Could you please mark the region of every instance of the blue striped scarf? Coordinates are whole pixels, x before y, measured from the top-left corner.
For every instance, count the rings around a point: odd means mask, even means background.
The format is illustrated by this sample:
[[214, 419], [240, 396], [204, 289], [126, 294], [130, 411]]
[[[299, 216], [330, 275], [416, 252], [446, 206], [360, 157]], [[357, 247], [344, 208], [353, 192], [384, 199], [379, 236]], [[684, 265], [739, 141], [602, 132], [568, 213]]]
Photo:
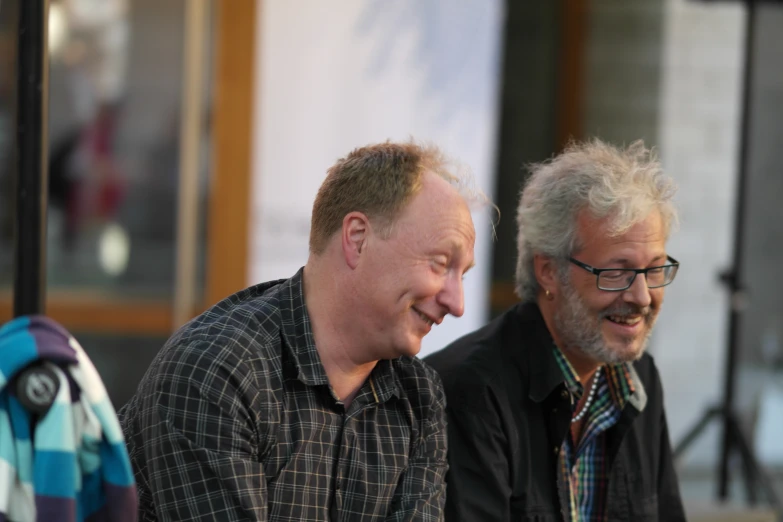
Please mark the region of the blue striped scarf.
[[[54, 321], [40, 316], [16, 318], [0, 328], [0, 522], [82, 522], [134, 522], [137, 517], [137, 501], [135, 483], [117, 417], [99, 375], [78, 342]], [[59, 389], [51, 407], [39, 418], [23, 407], [10, 384], [17, 373], [33, 362], [41, 362], [59, 378]]]

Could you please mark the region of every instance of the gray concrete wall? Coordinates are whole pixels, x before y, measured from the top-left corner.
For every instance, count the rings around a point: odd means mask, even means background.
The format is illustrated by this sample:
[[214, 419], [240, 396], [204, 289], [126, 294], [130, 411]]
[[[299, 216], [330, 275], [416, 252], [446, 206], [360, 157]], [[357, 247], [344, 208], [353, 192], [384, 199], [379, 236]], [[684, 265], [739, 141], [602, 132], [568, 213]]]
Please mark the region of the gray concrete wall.
[[644, 139], [646, 143], [657, 144], [658, 128], [664, 5], [663, 0], [594, 0], [589, 3], [588, 27], [585, 58], [584, 136], [598, 136], [613, 143], [628, 143], [636, 139]]

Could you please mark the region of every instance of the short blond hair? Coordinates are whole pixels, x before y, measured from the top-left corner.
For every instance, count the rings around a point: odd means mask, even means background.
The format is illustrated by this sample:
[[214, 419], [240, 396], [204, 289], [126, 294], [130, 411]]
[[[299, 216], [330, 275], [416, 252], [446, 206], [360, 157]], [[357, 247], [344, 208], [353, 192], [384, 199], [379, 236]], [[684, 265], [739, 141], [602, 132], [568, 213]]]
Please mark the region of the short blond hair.
[[329, 241], [342, 226], [343, 219], [348, 213], [356, 211], [365, 213], [383, 237], [391, 235], [395, 220], [406, 205], [421, 189], [421, 177], [427, 171], [433, 172], [453, 185], [468, 202], [486, 201], [486, 196], [475, 187], [472, 176], [446, 157], [437, 147], [414, 142], [396, 143], [388, 142], [357, 148], [345, 157], [338, 160], [330, 169], [316, 196], [312, 212], [309, 245], [311, 253], [318, 255], [324, 252]]

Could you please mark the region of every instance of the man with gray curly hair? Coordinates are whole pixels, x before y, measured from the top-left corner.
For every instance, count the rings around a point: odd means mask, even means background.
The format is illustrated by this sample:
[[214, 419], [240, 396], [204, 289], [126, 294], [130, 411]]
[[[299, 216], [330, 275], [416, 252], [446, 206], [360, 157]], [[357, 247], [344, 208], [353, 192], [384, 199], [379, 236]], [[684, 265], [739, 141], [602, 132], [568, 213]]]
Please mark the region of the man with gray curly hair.
[[518, 206], [516, 290], [522, 301], [486, 326], [426, 359], [443, 377], [448, 403], [449, 470], [446, 521], [564, 520], [569, 521], [619, 520], [685, 520], [671, 453], [660, 378], [646, 346], [663, 301], [665, 287], [673, 281], [680, 264], [666, 253], [666, 242], [678, 219], [672, 200], [676, 187], [641, 140], [621, 149], [596, 139], [572, 145], [550, 161], [533, 166]]

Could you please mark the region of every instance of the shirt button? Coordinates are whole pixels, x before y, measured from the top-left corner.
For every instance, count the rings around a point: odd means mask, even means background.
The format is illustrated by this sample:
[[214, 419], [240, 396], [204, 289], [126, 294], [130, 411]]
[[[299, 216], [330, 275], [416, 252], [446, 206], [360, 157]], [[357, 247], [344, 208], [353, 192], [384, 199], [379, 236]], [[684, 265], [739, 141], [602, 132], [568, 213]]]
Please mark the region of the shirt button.
[[554, 454], [559, 454], [560, 448], [556, 446], [553, 449]]
[[562, 398], [567, 399], [569, 397], [569, 393], [566, 389], [562, 390], [561, 395]]

